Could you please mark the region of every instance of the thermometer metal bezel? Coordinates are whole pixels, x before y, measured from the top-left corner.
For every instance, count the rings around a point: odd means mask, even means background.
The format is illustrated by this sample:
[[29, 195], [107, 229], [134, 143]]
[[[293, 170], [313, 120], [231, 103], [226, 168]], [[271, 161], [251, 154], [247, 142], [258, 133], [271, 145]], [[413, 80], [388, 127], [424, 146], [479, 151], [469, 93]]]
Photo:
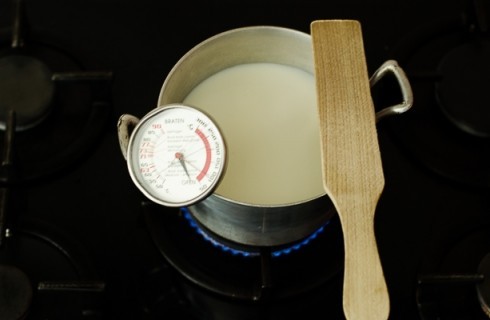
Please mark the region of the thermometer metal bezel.
[[[139, 190], [150, 200], [158, 204], [169, 207], [183, 207], [191, 205], [206, 198], [215, 190], [222, 178], [226, 170], [227, 158], [227, 148], [223, 134], [216, 122], [209, 114], [196, 107], [182, 104], [170, 104], [158, 107], [146, 114], [135, 126], [129, 140], [127, 152], [127, 163], [129, 172], [132, 180]], [[147, 125], [149, 121], [171, 109], [186, 109], [196, 113], [206, 118], [214, 127], [222, 148], [221, 153], [222, 160], [218, 169], [216, 178], [200, 193], [196, 196], [190, 197], [182, 201], [171, 201], [155, 195], [154, 193], [148, 190], [140, 179], [140, 175], [135, 172], [136, 168], [139, 164], [134, 163], [133, 158], [133, 153], [138, 151], [138, 146], [135, 146], [136, 141], [141, 141], [139, 135], [143, 134], [141, 130]]]

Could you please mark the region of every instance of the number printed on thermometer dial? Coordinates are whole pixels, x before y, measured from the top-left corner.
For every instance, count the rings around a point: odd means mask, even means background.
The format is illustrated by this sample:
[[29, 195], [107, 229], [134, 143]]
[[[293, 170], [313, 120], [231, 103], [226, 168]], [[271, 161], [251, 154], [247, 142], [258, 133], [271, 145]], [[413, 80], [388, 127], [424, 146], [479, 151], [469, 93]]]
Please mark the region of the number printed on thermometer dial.
[[171, 105], [158, 108], [146, 115], [136, 126], [130, 140], [128, 150], [128, 166], [132, 179], [140, 190], [150, 199], [157, 203], [172, 207], [189, 205], [198, 201], [210, 194], [217, 184], [223, 172], [225, 164], [225, 143], [217, 125], [205, 114], [198, 109], [182, 105]]

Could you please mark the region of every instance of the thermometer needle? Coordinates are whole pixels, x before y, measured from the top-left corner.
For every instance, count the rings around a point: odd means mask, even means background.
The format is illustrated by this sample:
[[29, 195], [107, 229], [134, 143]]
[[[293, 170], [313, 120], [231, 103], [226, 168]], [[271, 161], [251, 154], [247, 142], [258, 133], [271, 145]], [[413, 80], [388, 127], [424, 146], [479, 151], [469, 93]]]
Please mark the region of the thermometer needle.
[[186, 163], [185, 162], [183, 153], [179, 152], [176, 152], [175, 155], [176, 158], [178, 159], [184, 170], [189, 179], [191, 179], [191, 178], [187, 169]]

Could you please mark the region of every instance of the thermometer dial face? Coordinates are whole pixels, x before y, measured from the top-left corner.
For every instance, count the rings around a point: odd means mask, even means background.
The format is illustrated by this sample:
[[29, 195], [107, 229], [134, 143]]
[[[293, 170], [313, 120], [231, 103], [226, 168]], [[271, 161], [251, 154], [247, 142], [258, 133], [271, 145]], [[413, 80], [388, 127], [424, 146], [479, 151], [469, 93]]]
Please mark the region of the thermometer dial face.
[[223, 173], [225, 166], [225, 145], [224, 140], [219, 129], [212, 119], [200, 110], [192, 107], [181, 105], [169, 105], [157, 108], [148, 114], [138, 122], [131, 136], [128, 147], [128, 167], [131, 177], [136, 185], [150, 200], [166, 206], [175, 207], [190, 205], [209, 195], [217, 185]]

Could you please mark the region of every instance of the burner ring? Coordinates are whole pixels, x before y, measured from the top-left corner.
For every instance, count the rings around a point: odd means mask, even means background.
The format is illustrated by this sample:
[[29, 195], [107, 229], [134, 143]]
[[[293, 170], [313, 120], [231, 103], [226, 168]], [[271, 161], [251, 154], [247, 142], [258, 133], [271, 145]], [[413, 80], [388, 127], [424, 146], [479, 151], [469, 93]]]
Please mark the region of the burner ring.
[[32, 291], [32, 287], [29, 279], [25, 273], [16, 267], [8, 265], [0, 265], [0, 286], [2, 293], [0, 296], [0, 314], [2, 315], [2, 319], [24, 319], [29, 309], [32, 299], [33, 292]]
[[[438, 20], [425, 25], [404, 37], [392, 52], [393, 58], [397, 60], [411, 79], [411, 84], [416, 100], [412, 109], [402, 117], [387, 119], [389, 132], [408, 157], [423, 168], [449, 181], [466, 186], [486, 188], [490, 186], [490, 168], [489, 164], [490, 154], [489, 136], [482, 139], [481, 134], [490, 133], [488, 128], [482, 130], [482, 124], [489, 118], [476, 120], [474, 116], [466, 116], [472, 121], [470, 125], [480, 131], [480, 136], [476, 136], [474, 132], [464, 131], [448, 118], [448, 114], [443, 112], [443, 108], [451, 108], [447, 106], [441, 106], [438, 100], [442, 98], [436, 87], [445, 86], [447, 79], [442, 78], [440, 71], [446, 55], [457, 48], [463, 48], [468, 45], [475, 44], [469, 36], [467, 28], [463, 20], [459, 17], [446, 20]], [[459, 107], [466, 107], [456, 104], [451, 112], [465, 112]], [[488, 90], [479, 93], [478, 99], [482, 97]], [[480, 38], [482, 44], [487, 40]]]
[[490, 86], [490, 61], [488, 58], [490, 51], [490, 43], [487, 41], [479, 41], [464, 44], [455, 48], [446, 54], [439, 65], [439, 71], [442, 75], [442, 80], [436, 84], [436, 93], [439, 104], [445, 116], [457, 127], [463, 131], [475, 136], [486, 138], [490, 136], [490, 109], [488, 106], [487, 90]]
[[19, 55], [16, 54], [0, 57], [0, 109], [1, 113], [0, 125], [0, 129], [5, 130], [5, 116], [9, 110], [14, 110], [17, 116], [16, 123], [17, 123], [16, 130], [20, 131], [28, 129], [34, 126], [44, 119], [49, 111], [54, 94], [55, 88], [54, 84], [51, 79], [51, 72], [46, 65], [36, 58], [25, 55]]

